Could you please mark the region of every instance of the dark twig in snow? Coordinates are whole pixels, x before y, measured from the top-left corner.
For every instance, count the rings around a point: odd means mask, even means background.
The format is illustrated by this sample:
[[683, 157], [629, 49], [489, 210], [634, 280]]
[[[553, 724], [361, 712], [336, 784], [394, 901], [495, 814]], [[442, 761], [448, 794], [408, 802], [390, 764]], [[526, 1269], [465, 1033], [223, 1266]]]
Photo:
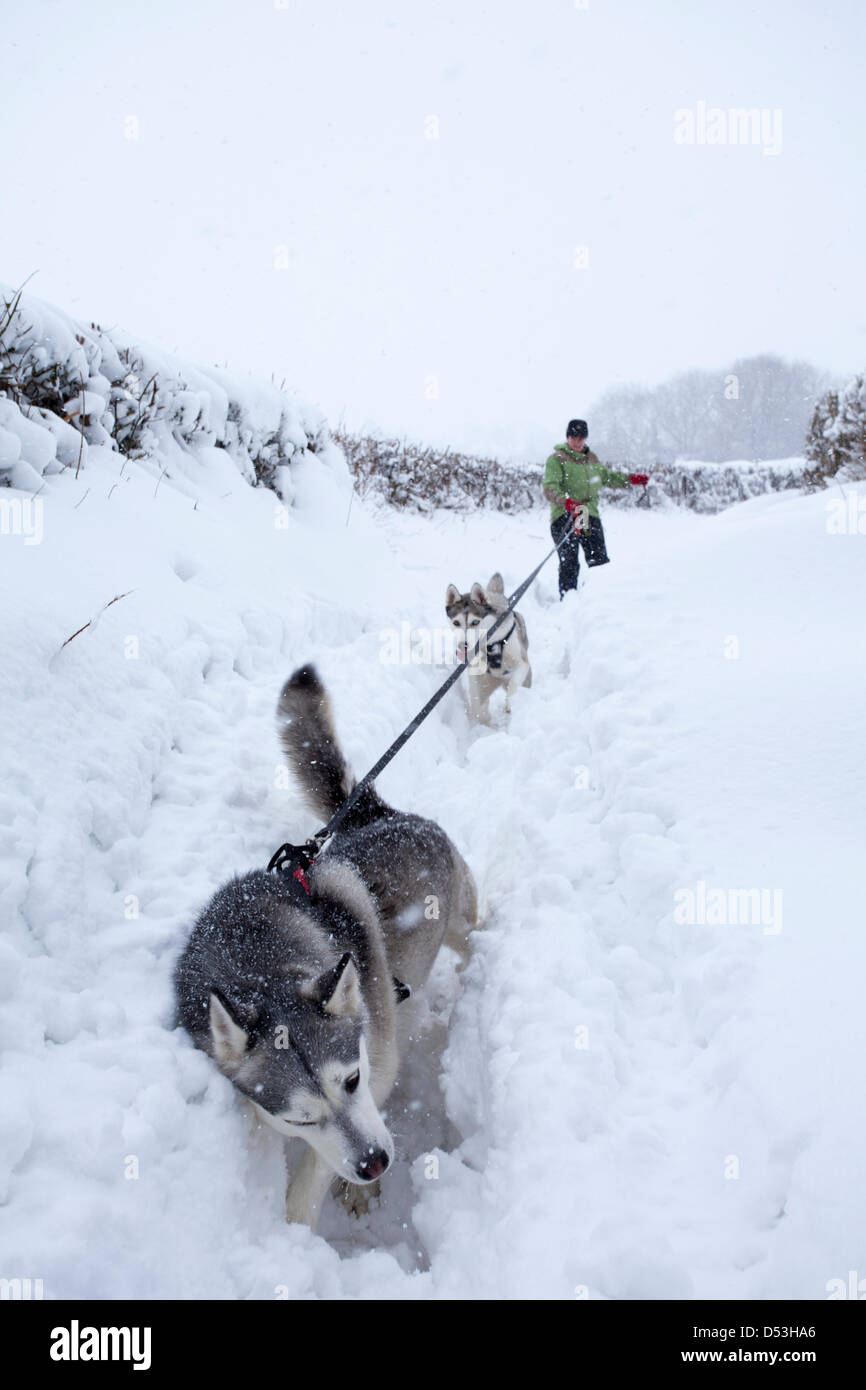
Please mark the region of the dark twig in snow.
[[[79, 635], [93, 624], [94, 620], [91, 619], [64, 641], [60, 649], [61, 650]], [[99, 610], [99, 614], [105, 611], [111, 606], [134, 591], [126, 591], [125, 593], [117, 595]]]

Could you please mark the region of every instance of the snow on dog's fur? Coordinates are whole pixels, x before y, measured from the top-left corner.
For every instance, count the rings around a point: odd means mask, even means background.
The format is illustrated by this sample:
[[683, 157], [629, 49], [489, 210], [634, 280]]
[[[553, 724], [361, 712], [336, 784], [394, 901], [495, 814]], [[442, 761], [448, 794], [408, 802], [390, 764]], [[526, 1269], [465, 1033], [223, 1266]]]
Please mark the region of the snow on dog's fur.
[[[476, 921], [476, 894], [471, 872], [437, 823], [387, 807], [371, 785], [364, 792], [308, 872], [309, 895], [294, 877], [258, 870], [225, 883], [200, 916], [174, 972], [178, 1020], [269, 1125], [287, 1138], [303, 1138], [309, 1146], [286, 1195], [286, 1219], [316, 1226], [323, 1199], [337, 1175], [354, 1189], [368, 1189], [388, 1170], [394, 1154], [393, 1140], [380, 1113], [396, 1080], [414, 1003], [403, 995], [424, 985], [443, 940], [466, 957], [468, 933]], [[355, 785], [335, 735], [328, 698], [314, 667], [299, 668], [284, 687], [278, 707], [282, 744], [317, 818], [327, 821]], [[363, 1210], [364, 1192], [355, 1190], [350, 1203]]]

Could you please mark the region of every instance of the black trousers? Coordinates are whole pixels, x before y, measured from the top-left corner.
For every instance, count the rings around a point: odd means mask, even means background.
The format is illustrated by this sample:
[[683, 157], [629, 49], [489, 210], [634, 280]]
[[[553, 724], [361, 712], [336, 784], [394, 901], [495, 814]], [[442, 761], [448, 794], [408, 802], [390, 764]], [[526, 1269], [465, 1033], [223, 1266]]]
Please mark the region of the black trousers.
[[580, 559], [580, 550], [582, 546], [588, 568], [609, 562], [601, 520], [597, 517], [589, 518], [589, 531], [574, 532], [572, 519], [567, 513], [551, 522], [551, 534], [555, 543], [562, 541], [559, 551], [559, 590], [561, 598], [567, 591], [577, 588]]

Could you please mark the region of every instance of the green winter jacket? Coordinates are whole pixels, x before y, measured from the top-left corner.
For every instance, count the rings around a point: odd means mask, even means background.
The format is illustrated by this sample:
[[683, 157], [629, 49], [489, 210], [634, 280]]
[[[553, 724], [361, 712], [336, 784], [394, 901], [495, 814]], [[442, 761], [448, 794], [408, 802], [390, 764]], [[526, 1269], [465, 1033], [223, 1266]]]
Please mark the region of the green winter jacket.
[[[587, 505], [589, 517], [599, 517], [598, 496], [601, 486], [623, 487], [629, 484], [629, 475], [611, 470], [602, 465], [596, 455], [590, 450], [579, 453], [565, 443], [556, 447], [545, 466], [544, 485], [563, 498], [571, 498], [579, 505]], [[551, 502], [550, 522], [565, 514], [564, 506]]]

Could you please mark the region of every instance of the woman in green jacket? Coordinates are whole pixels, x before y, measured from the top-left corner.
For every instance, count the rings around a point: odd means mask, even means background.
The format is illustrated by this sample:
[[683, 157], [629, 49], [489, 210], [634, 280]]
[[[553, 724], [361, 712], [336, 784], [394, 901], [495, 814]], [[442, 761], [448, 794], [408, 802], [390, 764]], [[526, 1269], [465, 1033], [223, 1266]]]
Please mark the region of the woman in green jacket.
[[566, 443], [557, 447], [548, 459], [545, 467], [543, 495], [551, 505], [551, 534], [559, 549], [559, 585], [560, 599], [568, 591], [577, 588], [581, 545], [589, 567], [609, 562], [598, 507], [599, 490], [603, 486], [624, 487], [630, 485], [647, 485], [648, 475], [619, 473], [605, 467], [587, 446], [588, 426], [584, 420], [574, 419], [568, 423]]

